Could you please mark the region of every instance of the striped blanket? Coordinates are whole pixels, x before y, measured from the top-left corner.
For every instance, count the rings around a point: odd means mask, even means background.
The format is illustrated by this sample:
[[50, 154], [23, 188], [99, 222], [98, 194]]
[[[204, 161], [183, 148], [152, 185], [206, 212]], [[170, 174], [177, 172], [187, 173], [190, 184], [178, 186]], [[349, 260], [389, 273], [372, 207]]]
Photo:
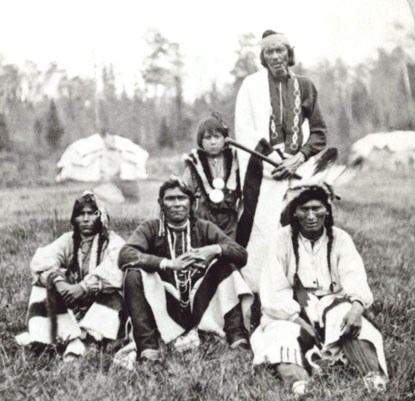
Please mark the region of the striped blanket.
[[[50, 344], [56, 341], [61, 342], [67, 342], [79, 338], [83, 338], [88, 334], [98, 341], [102, 341], [103, 337], [114, 341], [117, 337], [120, 325], [120, 312], [122, 308], [122, 298], [119, 292], [115, 292], [107, 294], [100, 294], [91, 301], [89, 307], [82, 308], [82, 313], [78, 310], [68, 309], [60, 297], [56, 297], [54, 306], [56, 315], [56, 320], [51, 318], [50, 311], [51, 307], [47, 289], [41, 286], [33, 285], [29, 301], [28, 316], [28, 332], [16, 336], [16, 341], [21, 345], [26, 345], [33, 342], [37, 342], [45, 344]], [[56, 333], [56, 340], [54, 333]]]

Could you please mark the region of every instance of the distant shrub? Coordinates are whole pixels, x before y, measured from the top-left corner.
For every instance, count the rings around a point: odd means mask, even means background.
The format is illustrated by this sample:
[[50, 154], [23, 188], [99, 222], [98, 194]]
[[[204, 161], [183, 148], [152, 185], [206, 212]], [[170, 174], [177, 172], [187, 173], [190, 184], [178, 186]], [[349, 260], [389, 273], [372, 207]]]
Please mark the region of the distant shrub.
[[0, 151], [6, 149], [9, 145], [9, 133], [7, 125], [5, 119], [4, 115], [1, 112], [0, 115]]
[[173, 144], [173, 139], [171, 131], [167, 122], [167, 118], [163, 117], [160, 124], [160, 128], [159, 135], [157, 140], [158, 144], [161, 148], [166, 148], [173, 147], [174, 143]]
[[61, 124], [59, 118], [54, 100], [51, 100], [47, 114], [46, 119], [45, 129], [46, 133], [46, 139], [49, 146], [55, 149], [59, 147], [64, 131], [64, 129]]

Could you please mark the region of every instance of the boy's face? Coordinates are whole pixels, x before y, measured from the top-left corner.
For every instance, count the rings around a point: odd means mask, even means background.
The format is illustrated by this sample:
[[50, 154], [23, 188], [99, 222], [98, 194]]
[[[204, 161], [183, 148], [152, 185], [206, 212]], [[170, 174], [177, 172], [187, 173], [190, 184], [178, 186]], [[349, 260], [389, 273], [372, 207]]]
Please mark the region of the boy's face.
[[214, 132], [205, 132], [203, 136], [202, 142], [202, 146], [203, 148], [209, 156], [216, 156], [220, 154], [223, 150], [225, 145], [225, 138], [221, 133], [217, 131], [212, 131]]

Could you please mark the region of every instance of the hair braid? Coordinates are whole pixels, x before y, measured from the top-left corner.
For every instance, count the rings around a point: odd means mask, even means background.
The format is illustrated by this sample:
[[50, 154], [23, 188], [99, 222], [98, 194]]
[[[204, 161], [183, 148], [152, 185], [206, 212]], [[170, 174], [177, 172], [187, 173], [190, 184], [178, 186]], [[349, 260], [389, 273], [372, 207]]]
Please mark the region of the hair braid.
[[299, 231], [297, 221], [295, 220], [291, 226], [292, 230], [292, 236], [291, 236], [296, 265], [296, 274], [298, 274], [299, 262], [299, 244], [298, 240], [299, 236]]
[[325, 225], [326, 231], [328, 237], [327, 250], [327, 260], [329, 273], [331, 278], [331, 282], [330, 287], [331, 292], [334, 292], [334, 287], [337, 283], [333, 281], [332, 273], [331, 258], [332, 247], [334, 238], [333, 233], [333, 228], [334, 222], [333, 217], [332, 210], [331, 206], [327, 207], [326, 205], [328, 213], [325, 220], [324, 225]]
[[108, 233], [106, 229], [104, 228], [103, 228], [99, 235], [98, 242], [97, 250], [96, 265], [98, 266], [100, 263], [101, 259], [101, 255], [102, 251], [109, 241], [108, 238]]
[[81, 243], [81, 237], [80, 233], [78, 229], [74, 229], [73, 236], [73, 250], [72, 259], [69, 268], [70, 275], [73, 279], [77, 279], [79, 280], [81, 274], [81, 270], [78, 261], [78, 256], [79, 250]]

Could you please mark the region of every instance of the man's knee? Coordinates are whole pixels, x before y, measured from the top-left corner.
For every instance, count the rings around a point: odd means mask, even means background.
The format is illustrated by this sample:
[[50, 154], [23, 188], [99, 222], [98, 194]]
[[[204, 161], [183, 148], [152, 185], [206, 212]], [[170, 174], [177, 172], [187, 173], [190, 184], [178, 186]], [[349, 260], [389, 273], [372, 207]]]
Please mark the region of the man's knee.
[[137, 289], [141, 289], [143, 288], [142, 277], [141, 271], [138, 269], [130, 269], [125, 273], [124, 284], [124, 291], [126, 292], [133, 291], [137, 291]]

